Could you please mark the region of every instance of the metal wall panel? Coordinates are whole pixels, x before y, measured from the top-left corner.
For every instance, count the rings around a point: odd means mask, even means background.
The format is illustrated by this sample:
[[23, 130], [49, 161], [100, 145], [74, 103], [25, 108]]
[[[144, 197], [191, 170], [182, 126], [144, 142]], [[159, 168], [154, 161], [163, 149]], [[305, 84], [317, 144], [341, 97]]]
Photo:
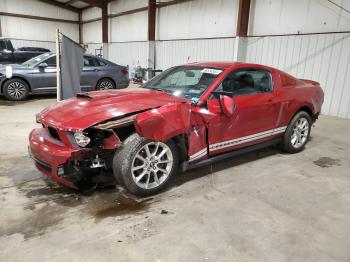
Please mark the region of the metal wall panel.
[[148, 11], [140, 12], [122, 16], [116, 17], [109, 19], [109, 23], [110, 33], [109, 38], [111, 42], [122, 42], [143, 41], [147, 41], [147, 35], [148, 29], [147, 25], [148, 17]]
[[337, 33], [335, 34], [322, 34], [300, 35], [280, 36], [252, 37], [248, 38], [247, 61], [255, 63], [264, 64], [281, 69], [299, 78], [311, 79], [320, 83], [325, 93], [325, 98], [322, 113], [329, 115], [350, 118], [350, 33]]
[[84, 43], [102, 43], [102, 21], [94, 21], [96, 22], [92, 22], [83, 24], [82, 29], [82, 38]]
[[[0, 16], [2, 33], [3, 37], [13, 38], [43, 41], [55, 41], [55, 33], [58, 27], [62, 33], [77, 41], [79, 36], [78, 29], [78, 24], [64, 23], [23, 18], [6, 16]], [[48, 4], [43, 3], [35, 0], [0, 0], [0, 11], [5, 12], [12, 13], [47, 17], [73, 20], [78, 21], [78, 14], [74, 12], [67, 10]]]
[[160, 8], [157, 11], [157, 22], [156, 39], [161, 40], [204, 38], [209, 38], [230, 37], [235, 35], [236, 31], [236, 25], [238, 5], [238, 0], [196, 0], [194, 1], [188, 1]]
[[143, 41], [141, 42], [136, 42], [114, 43], [109, 43], [109, 60], [122, 65], [129, 65], [130, 68], [138, 64], [144, 67], [148, 66], [147, 60], [148, 62], [148, 41]]
[[13, 38], [18, 38], [23, 39], [45, 41], [55, 41], [56, 35], [56, 29], [59, 28], [61, 32], [76, 41], [78, 41], [79, 35], [79, 28], [78, 24], [64, 23], [37, 20], [33, 19], [28, 19], [15, 17], [1, 16], [1, 22], [2, 32], [4, 37]]
[[84, 21], [92, 19], [101, 18], [102, 16], [102, 12], [101, 8], [97, 7], [91, 7], [93, 8], [89, 8], [82, 11], [82, 20]]
[[223, 61], [233, 61], [234, 54], [234, 50], [235, 38], [223, 38], [219, 39], [208, 39], [186, 40], [162, 41], [156, 41], [156, 69], [166, 69], [172, 66], [190, 62], [206, 61], [210, 60]]
[[85, 44], [86, 53], [88, 54], [97, 55], [101, 55], [99, 54], [103, 55], [103, 44], [102, 42], [100, 43], [89, 43]]
[[336, 32], [349, 30], [350, 13], [346, 11], [350, 8], [350, 0], [335, 0], [331, 1], [323, 0], [276, 0], [272, 1], [262, 0], [251, 0], [251, 6], [249, 28], [248, 35], [255, 35], [297, 34], [304, 33], [327, 32]]

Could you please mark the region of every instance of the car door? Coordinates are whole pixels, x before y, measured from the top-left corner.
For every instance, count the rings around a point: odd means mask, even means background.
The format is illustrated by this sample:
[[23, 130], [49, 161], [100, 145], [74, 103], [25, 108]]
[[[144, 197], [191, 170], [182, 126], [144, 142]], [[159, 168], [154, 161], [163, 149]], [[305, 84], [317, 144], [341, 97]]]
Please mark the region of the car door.
[[[31, 78], [32, 86], [32, 91], [35, 92], [53, 93], [57, 91], [57, 78], [56, 71], [57, 73], [56, 64], [56, 56], [54, 55], [42, 61], [34, 67], [30, 77]], [[42, 63], [46, 63], [48, 67], [40, 67], [40, 64], [44, 64]]]
[[[283, 132], [285, 128], [276, 126], [279, 114], [280, 106], [275, 97], [272, 73], [266, 70], [250, 68], [236, 70], [232, 72], [226, 77], [209, 98], [208, 103], [208, 110], [214, 115], [208, 124], [208, 133], [209, 155], [215, 155], [224, 152], [262, 142], [270, 139]], [[223, 113], [221, 108], [219, 92], [225, 92], [232, 95], [235, 104], [235, 108], [232, 114], [228, 116]]]
[[96, 59], [91, 56], [84, 56], [84, 64], [81, 76], [81, 87], [82, 91], [86, 91], [95, 90], [96, 84], [99, 78], [99, 69], [97, 64], [95, 60]]

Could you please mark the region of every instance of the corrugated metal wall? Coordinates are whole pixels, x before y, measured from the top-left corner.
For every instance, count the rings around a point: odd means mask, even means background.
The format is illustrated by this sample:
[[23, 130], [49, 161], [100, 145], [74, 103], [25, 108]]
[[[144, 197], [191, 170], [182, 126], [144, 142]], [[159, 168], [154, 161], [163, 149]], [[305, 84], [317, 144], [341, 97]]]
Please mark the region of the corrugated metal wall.
[[144, 67], [148, 66], [148, 41], [140, 41], [138, 42], [115, 43], [109, 43], [109, 59], [112, 61], [122, 65], [128, 65], [131, 67], [138, 64]]
[[[189, 1], [160, 8], [157, 11], [157, 21], [156, 40], [163, 40], [186, 39], [201, 38], [215, 38], [236, 36], [236, 25], [238, 4], [238, 0], [196, 0], [194, 1]], [[167, 0], [162, 0], [163, 2], [167, 2]]]
[[[20, 39], [25, 39], [33, 41], [33, 46], [40, 46], [41, 41], [55, 41], [55, 36], [56, 28], [59, 28], [61, 32], [65, 34], [72, 39], [77, 41], [79, 36], [78, 29], [78, 24], [68, 23], [63, 23], [22, 18], [16, 17], [4, 16], [0, 16], [2, 33], [4, 37]], [[78, 21], [78, 14], [74, 12], [57, 7], [34, 0], [0, 0], [0, 11], [3, 12], [50, 17], [53, 18], [66, 19]]]
[[311, 79], [320, 82], [325, 94], [325, 100], [322, 111], [323, 114], [336, 116], [350, 118], [350, 69], [349, 65], [350, 61], [350, 33], [339, 33], [335, 34], [322, 34], [300, 35], [283, 36], [253, 37], [248, 38], [247, 56], [246, 61], [251, 62], [269, 65], [283, 70], [299, 78]]
[[172, 66], [190, 62], [205, 61], [214, 60], [221, 61], [232, 61], [234, 48], [235, 38], [224, 38], [220, 39], [208, 39], [186, 40], [162, 41], [156, 41], [156, 63], [155, 67], [158, 69], [166, 69]]
[[98, 55], [103, 55], [103, 44], [101, 43], [90, 43], [83, 45], [85, 46], [86, 52], [87, 54]]

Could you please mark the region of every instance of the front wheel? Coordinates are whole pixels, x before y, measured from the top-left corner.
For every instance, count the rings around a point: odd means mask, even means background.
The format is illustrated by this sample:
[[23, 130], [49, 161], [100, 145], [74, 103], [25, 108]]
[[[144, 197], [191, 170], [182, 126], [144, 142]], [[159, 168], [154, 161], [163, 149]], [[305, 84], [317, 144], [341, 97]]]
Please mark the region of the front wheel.
[[142, 196], [146, 196], [154, 194], [158, 192], [166, 186], [172, 176], [176, 171], [178, 163], [178, 158], [176, 145], [171, 141], [161, 142], [155, 141], [151, 141], [141, 137], [135, 133], [126, 139], [121, 147], [116, 152], [113, 161], [113, 171], [117, 181], [133, 194]]
[[284, 150], [289, 153], [297, 153], [303, 150], [309, 138], [311, 131], [311, 127], [312, 123], [310, 115], [304, 111], [299, 111], [293, 118], [290, 122], [285, 132], [282, 145]]

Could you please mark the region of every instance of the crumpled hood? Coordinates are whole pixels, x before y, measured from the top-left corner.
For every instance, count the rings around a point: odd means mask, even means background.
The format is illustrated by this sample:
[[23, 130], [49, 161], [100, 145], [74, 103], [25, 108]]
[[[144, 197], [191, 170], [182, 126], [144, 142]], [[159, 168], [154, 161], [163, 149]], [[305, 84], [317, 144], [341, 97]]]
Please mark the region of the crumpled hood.
[[59, 102], [52, 106], [50, 106], [43, 110], [38, 116], [41, 123], [63, 130], [71, 131], [82, 130], [97, 124], [113, 118], [118, 118], [131, 113], [150, 109], [173, 103], [189, 103], [189, 100], [172, 96], [166, 93], [142, 88], [128, 88], [121, 90], [115, 90], [97, 91], [86, 93], [90, 97], [79, 97], [73, 98]]

